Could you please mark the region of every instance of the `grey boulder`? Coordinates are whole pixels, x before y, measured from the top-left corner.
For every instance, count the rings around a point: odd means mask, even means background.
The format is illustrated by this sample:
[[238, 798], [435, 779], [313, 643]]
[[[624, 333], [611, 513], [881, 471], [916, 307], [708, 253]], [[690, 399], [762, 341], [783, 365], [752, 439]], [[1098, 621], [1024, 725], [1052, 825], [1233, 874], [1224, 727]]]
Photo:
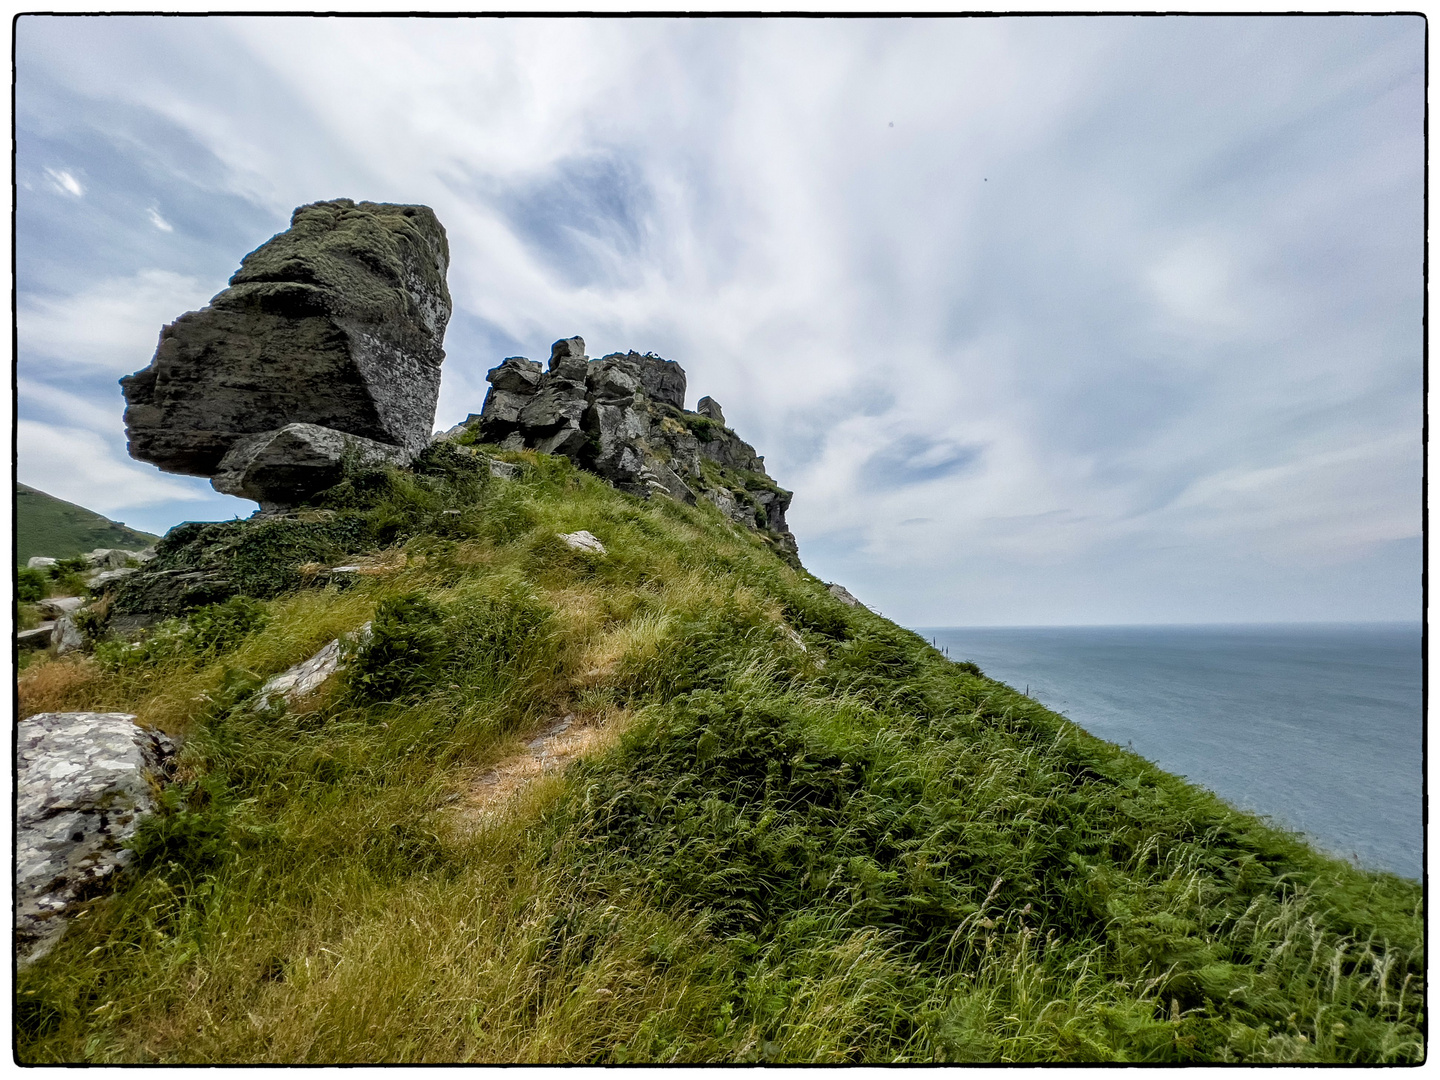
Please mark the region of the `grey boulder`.
[[55, 621], [46, 621], [31, 629], [17, 632], [15, 637], [16, 645], [22, 649], [43, 649], [50, 645], [55, 625]]
[[17, 723], [16, 796], [15, 935], [17, 958], [22, 968], [43, 956], [61, 936], [78, 906], [110, 883], [132, 854], [121, 845], [135, 834], [142, 816], [153, 808], [152, 791], [176, 747], [165, 735], [138, 727], [129, 713], [40, 713]]
[[101, 571], [88, 575], [85, 580], [87, 587], [93, 591], [101, 590], [107, 585], [119, 580], [136, 572], [137, 568], [131, 567], [122, 567], [114, 569]]
[[74, 611], [62, 615], [54, 622], [49, 642], [55, 649], [56, 655], [64, 655], [82, 650], [85, 644], [84, 637], [76, 624]]
[[127, 550], [99, 548], [85, 554], [84, 558], [91, 569], [98, 570], [115, 569], [125, 567], [128, 561], [135, 554]]
[[348, 465], [363, 467], [410, 464], [415, 455], [411, 450], [312, 424], [294, 423], [279, 429], [249, 436], [237, 442], [219, 463], [210, 483], [220, 492], [254, 500], [266, 509], [291, 505], [340, 482]]
[[301, 422], [418, 452], [429, 442], [439, 385], [443, 336], [452, 308], [446, 280], [449, 254], [445, 231], [429, 207], [337, 200], [298, 207], [288, 228], [245, 257], [227, 287], [202, 310], [186, 313], [164, 328], [151, 365], [121, 380], [128, 406], [125, 415], [130, 455], [171, 472], [213, 477], [234, 446], [245, 438]]

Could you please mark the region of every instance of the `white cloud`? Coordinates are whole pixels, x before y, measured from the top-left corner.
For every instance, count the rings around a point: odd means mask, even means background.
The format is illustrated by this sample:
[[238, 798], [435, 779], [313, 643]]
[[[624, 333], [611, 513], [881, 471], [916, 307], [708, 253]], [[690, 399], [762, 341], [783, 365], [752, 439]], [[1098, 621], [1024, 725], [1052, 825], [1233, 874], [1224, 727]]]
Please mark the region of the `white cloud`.
[[148, 217], [152, 225], [156, 228], [164, 232], [173, 232], [173, 226], [161, 216], [157, 209], [150, 207], [147, 212]]
[[83, 197], [84, 189], [80, 183], [69, 170], [59, 170], [46, 167], [45, 172], [56, 190], [75, 197]]
[[[1221, 20], [700, 21], [211, 19], [201, 22], [139, 19], [21, 24], [18, 49], [98, 99], [117, 96], [166, 117], [219, 159], [229, 188], [275, 212], [334, 195], [430, 203], [449, 231], [454, 304], [439, 427], [479, 409], [491, 356], [460, 328], [484, 323], [542, 359], [552, 339], [580, 332], [594, 354], [634, 347], [678, 359], [691, 375], [690, 402], [709, 392], [797, 497], [790, 514], [805, 553], [850, 536], [872, 562], [925, 570], [925, 592], [956, 602], [993, 575], [1037, 611], [1094, 569], [1088, 558], [1175, 559], [1176, 573], [1209, 573], [1223, 595], [1229, 559], [1314, 565], [1412, 535], [1418, 512], [1414, 451], [1383, 442], [1396, 430], [1418, 439], [1423, 73], [1419, 31], [1387, 20], [1250, 20], [1241, 35]], [[160, 326], [218, 290], [167, 270], [140, 271], [60, 298], [20, 291], [21, 372], [39, 358], [110, 380], [147, 363]], [[875, 484], [874, 455], [910, 444], [919, 483]], [[612, 163], [619, 180], [576, 191], [562, 183], [581, 161]], [[929, 478], [958, 447], [983, 447], [971, 468]], [[1165, 574], [1156, 569], [1146, 608], [1163, 608]]]
[[1198, 324], [1229, 328], [1238, 325], [1244, 316], [1234, 285], [1236, 276], [1233, 256], [1219, 240], [1207, 237], [1188, 240], [1173, 247], [1151, 265], [1146, 276], [1149, 284], [1168, 312], [1183, 320]]
[[166, 270], [145, 269], [129, 277], [104, 280], [71, 295], [51, 296], [22, 292], [18, 304], [17, 320], [20, 370], [41, 360], [76, 369], [89, 369], [99, 378], [107, 374], [117, 378], [146, 366], [153, 356], [161, 328], [185, 311], [203, 307], [215, 290], [192, 277]]
[[78, 395], [39, 380], [22, 375], [17, 377], [17, 389], [20, 399], [30, 407], [37, 406], [70, 426], [81, 427], [96, 432], [119, 433], [122, 428], [123, 405], [118, 385], [114, 390], [114, 402], [111, 408], [104, 408]]
[[141, 507], [172, 500], [197, 501], [204, 498], [183, 484], [166, 478], [154, 468], [119, 458], [109, 444], [93, 431], [21, 419], [16, 430], [19, 466], [16, 474], [21, 481], [63, 499], [109, 515], [126, 508]]

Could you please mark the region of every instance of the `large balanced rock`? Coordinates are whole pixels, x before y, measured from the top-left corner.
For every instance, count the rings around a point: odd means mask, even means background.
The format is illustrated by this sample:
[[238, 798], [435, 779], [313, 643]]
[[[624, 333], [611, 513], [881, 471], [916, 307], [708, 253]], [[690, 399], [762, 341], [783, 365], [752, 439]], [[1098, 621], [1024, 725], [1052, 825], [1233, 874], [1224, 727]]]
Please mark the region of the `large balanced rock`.
[[574, 337], [555, 342], [547, 368], [524, 357], [510, 357], [486, 375], [491, 387], [481, 411], [444, 435], [455, 439], [470, 432], [482, 442], [567, 456], [622, 489], [646, 498], [660, 493], [691, 504], [704, 496], [738, 524], [766, 533], [781, 553], [793, 558], [797, 548], [784, 518], [792, 495], [772, 482], [755, 450], [726, 426], [720, 405], [707, 396], [696, 413], [684, 409], [687, 380], [681, 365], [650, 353], [615, 353], [593, 361], [586, 356], [583, 338]]
[[[428, 207], [337, 200], [298, 207], [289, 228], [246, 256], [227, 287], [202, 310], [186, 313], [164, 329], [150, 366], [121, 380], [127, 402], [125, 417], [130, 454], [166, 471], [217, 478], [220, 489], [249, 496], [253, 488], [282, 503], [282, 489], [258, 477], [251, 466], [228, 457], [244, 442], [244, 453], [254, 456], [254, 444], [246, 440], [302, 423], [392, 447], [407, 461], [429, 444], [439, 386], [443, 336], [452, 308], [446, 281], [449, 253], [444, 229]], [[308, 469], [333, 470], [344, 443], [310, 435], [292, 472], [297, 478]], [[278, 444], [267, 441], [271, 466]]]
[[175, 747], [163, 734], [138, 727], [129, 713], [43, 713], [17, 722], [16, 826], [16, 955], [22, 965], [38, 959], [59, 939], [76, 907], [104, 889], [132, 854], [121, 845], [135, 834], [141, 816], [153, 807], [152, 791]]

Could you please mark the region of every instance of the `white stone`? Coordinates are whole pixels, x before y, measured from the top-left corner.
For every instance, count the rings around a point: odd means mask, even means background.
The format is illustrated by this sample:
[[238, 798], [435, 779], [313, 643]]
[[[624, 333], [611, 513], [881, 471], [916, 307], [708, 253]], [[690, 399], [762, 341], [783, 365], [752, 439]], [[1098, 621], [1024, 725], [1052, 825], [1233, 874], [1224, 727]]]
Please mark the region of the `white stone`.
[[568, 534], [561, 533], [557, 535], [570, 547], [577, 550], [588, 551], [603, 555], [608, 554], [602, 542], [587, 531], [581, 530], [576, 532]]
[[41, 713], [18, 722], [16, 772], [16, 941], [18, 961], [23, 967], [43, 956], [63, 934], [71, 906], [128, 861], [129, 852], [120, 845], [134, 835], [141, 816], [152, 808], [152, 785], [175, 746], [165, 735], [138, 727], [130, 713]]
[[121, 567], [106, 570], [87, 576], [85, 580], [88, 587], [95, 589], [125, 577], [136, 572], [136, 568], [128, 567]]
[[371, 623], [367, 622], [355, 632], [333, 640], [310, 658], [273, 677], [264, 684], [256, 697], [254, 708], [259, 711], [269, 711], [276, 697], [283, 698], [287, 704], [294, 704], [316, 690], [333, 675], [344, 668], [344, 647], [352, 642], [363, 642], [369, 639]]
[[850, 607], [862, 606], [856, 597], [855, 597], [846, 589], [842, 586], [836, 583], [830, 583], [827, 588], [831, 596]]
[[50, 557], [34, 556], [27, 561], [27, 568], [33, 568], [44, 569], [55, 566], [58, 560]]

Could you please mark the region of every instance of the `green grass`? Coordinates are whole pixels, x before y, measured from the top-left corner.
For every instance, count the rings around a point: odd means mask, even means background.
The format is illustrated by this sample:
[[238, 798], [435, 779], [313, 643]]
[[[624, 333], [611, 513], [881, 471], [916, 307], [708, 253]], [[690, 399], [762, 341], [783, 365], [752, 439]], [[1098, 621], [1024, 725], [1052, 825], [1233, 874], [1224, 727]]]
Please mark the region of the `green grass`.
[[59, 499], [23, 484], [16, 483], [15, 528], [18, 562], [23, 567], [33, 555], [63, 559], [86, 553], [97, 548], [143, 549], [155, 543], [158, 537], [132, 529], [79, 506]]
[[[194, 615], [163, 630], [148, 649], [34, 663], [21, 677], [21, 709], [122, 708], [185, 738], [177, 782], [136, 843], [136, 869], [17, 982], [16, 1041], [22, 1062], [875, 1062], [888, 1061], [1411, 1062], [1424, 1059], [1423, 900], [1418, 883], [1357, 870], [1110, 745], [870, 612], [845, 607], [711, 507], [626, 497], [562, 461], [526, 453], [522, 480], [495, 482], [456, 456], [432, 455], [418, 472], [355, 477], [323, 500], [393, 555], [386, 573]], [[523, 789], [504, 813], [469, 824], [455, 812], [475, 778], [544, 721], [568, 713], [605, 723], [603, 750]], [[377, 631], [336, 684], [295, 711], [258, 715], [247, 704], [258, 683], [370, 619]], [[583, 528], [602, 539], [609, 555], [571, 551], [554, 535]]]

